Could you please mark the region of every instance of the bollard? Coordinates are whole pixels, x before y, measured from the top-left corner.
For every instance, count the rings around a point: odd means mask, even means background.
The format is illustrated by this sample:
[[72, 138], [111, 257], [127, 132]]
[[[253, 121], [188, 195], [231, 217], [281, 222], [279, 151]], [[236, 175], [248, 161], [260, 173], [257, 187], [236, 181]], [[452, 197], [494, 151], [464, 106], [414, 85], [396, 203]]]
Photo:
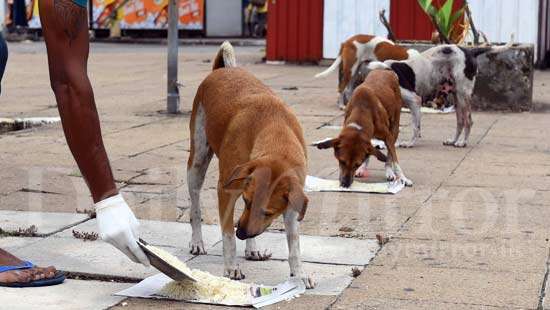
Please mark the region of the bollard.
[[167, 113], [176, 114], [180, 112], [180, 99], [178, 85], [178, 11], [177, 0], [169, 0], [169, 6], [168, 10], [169, 15], [168, 32], [168, 50], [167, 73]]

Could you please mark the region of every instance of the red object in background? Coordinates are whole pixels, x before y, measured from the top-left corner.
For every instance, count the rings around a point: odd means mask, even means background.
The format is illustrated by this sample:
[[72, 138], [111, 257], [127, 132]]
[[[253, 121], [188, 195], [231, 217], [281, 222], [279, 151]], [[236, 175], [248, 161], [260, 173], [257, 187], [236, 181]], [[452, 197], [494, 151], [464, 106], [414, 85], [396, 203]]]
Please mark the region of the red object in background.
[[267, 60], [275, 61], [280, 60], [301, 62], [314, 61], [319, 61], [322, 57], [323, 31], [323, 12], [324, 0], [269, 0], [268, 15], [267, 48]]
[[[417, 0], [391, 0], [390, 7], [390, 24], [398, 40], [431, 40], [432, 33], [435, 29], [427, 14], [421, 8]], [[455, 0], [453, 7], [454, 11], [463, 6], [463, 0]], [[444, 4], [446, 0], [434, 0], [433, 2], [436, 7], [440, 7]]]

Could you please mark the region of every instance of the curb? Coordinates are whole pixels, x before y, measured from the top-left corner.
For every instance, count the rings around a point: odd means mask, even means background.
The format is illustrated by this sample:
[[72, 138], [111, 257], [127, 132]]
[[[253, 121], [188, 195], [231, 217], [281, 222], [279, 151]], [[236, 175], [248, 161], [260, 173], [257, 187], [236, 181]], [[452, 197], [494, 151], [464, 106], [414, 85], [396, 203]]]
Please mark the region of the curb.
[[44, 125], [53, 124], [60, 122], [60, 117], [32, 117], [30, 118], [17, 118], [13, 119], [9, 118], [0, 118], [0, 134], [9, 132], [14, 131], [37, 127]]

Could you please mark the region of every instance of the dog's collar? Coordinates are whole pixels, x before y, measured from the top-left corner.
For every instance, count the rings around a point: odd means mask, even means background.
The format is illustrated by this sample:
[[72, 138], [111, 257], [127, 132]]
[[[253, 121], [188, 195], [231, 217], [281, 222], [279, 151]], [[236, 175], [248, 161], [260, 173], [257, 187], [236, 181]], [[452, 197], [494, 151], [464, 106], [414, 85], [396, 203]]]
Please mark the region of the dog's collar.
[[356, 129], [360, 131], [363, 130], [363, 127], [358, 124], [354, 122], [353, 122], [349, 124], [345, 127], [350, 127]]

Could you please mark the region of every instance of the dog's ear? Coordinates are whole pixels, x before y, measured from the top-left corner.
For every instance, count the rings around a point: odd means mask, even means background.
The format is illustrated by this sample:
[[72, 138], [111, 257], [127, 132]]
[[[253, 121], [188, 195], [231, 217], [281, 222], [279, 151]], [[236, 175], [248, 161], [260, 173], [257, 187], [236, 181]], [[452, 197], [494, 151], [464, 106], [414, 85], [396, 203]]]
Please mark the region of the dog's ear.
[[290, 190], [286, 197], [289, 203], [289, 207], [298, 212], [298, 221], [302, 221], [305, 216], [308, 206], [309, 200], [305, 194], [302, 187], [295, 183], [290, 184]]
[[235, 167], [231, 175], [224, 184], [223, 189], [232, 189], [234, 190], [239, 189], [243, 189], [246, 184], [250, 179], [251, 174], [253, 173], [257, 166], [257, 162], [252, 161]]
[[318, 143], [314, 144], [317, 148], [321, 150], [325, 149], [334, 148], [334, 146], [338, 144], [339, 140], [338, 138], [333, 138], [335, 139], [329, 139], [321, 141]]

